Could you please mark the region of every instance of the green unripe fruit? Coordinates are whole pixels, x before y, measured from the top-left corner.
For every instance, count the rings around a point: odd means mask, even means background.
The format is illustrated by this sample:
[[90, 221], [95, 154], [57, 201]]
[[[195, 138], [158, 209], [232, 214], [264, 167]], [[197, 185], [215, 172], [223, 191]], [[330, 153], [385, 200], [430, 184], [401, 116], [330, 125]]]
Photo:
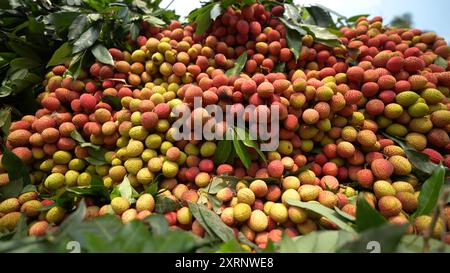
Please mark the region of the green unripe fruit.
[[408, 129], [404, 126], [400, 124], [394, 123], [396, 124], [391, 124], [391, 125], [387, 127], [386, 132], [391, 135], [396, 136], [403, 137], [408, 133]]
[[445, 98], [445, 96], [438, 90], [433, 88], [429, 88], [425, 90], [424, 90], [421, 95], [424, 100], [425, 100], [427, 104], [434, 104], [441, 103]]
[[120, 215], [124, 212], [129, 209], [130, 205], [129, 201], [126, 198], [122, 197], [116, 197], [111, 200], [111, 206], [115, 214]]
[[240, 222], [244, 222], [248, 220], [250, 218], [251, 214], [251, 208], [248, 204], [244, 203], [237, 203], [233, 208], [233, 216], [236, 221]]
[[124, 164], [124, 166], [126, 169], [128, 173], [135, 175], [142, 169], [143, 165], [143, 161], [139, 158], [131, 158], [127, 160], [126, 160]]
[[378, 124], [379, 128], [384, 128], [382, 129], [386, 128], [393, 123], [392, 120], [384, 116], [378, 116], [376, 119], [376, 123]]
[[403, 112], [403, 109], [401, 105], [396, 103], [391, 103], [387, 105], [386, 106], [384, 110], [384, 116], [390, 119], [395, 119], [399, 117], [400, 117]]
[[188, 156], [193, 155], [197, 156], [198, 154], [199, 156], [199, 152], [200, 152], [198, 147], [191, 143], [189, 143], [185, 146], [184, 151]]
[[76, 158], [73, 159], [68, 163], [69, 169], [79, 171], [83, 170], [85, 168], [85, 164], [84, 160]]
[[316, 98], [319, 101], [330, 101], [334, 94], [334, 90], [327, 86], [322, 86], [317, 89]]
[[425, 117], [421, 118], [413, 118], [409, 124], [409, 128], [413, 131], [415, 132], [424, 134], [429, 132], [433, 127], [433, 124], [429, 117]]
[[83, 172], [78, 176], [77, 181], [78, 186], [87, 186], [91, 184], [92, 177], [90, 173], [87, 172]]
[[141, 125], [141, 118], [142, 114], [139, 112], [133, 112], [131, 116], [130, 120], [133, 126], [137, 126]]
[[174, 162], [169, 161], [165, 161], [163, 164], [162, 168], [162, 172], [164, 176], [168, 178], [172, 178], [176, 176], [178, 172], [178, 165]]
[[170, 127], [170, 124], [168, 120], [166, 119], [159, 119], [157, 123], [155, 128], [157, 132], [161, 133], [165, 133]]
[[69, 163], [72, 158], [72, 156], [69, 152], [65, 151], [58, 151], [53, 154], [53, 160], [55, 164], [60, 164], [60, 165]]
[[153, 149], [157, 149], [161, 146], [162, 142], [162, 137], [156, 134], [150, 134], [145, 140], [145, 146], [148, 148]]
[[136, 50], [131, 54], [131, 58], [132, 62], [145, 62], [145, 60], [146, 56], [144, 51], [139, 49], [137, 50]]
[[46, 215], [46, 219], [49, 223], [53, 223], [56, 224], [62, 221], [64, 217], [65, 213], [65, 211], [62, 207], [56, 206], [47, 211]]
[[173, 145], [172, 143], [168, 141], [164, 141], [161, 145], [160, 149], [161, 153], [165, 155], [170, 148], [174, 146]]
[[53, 191], [56, 190], [64, 185], [65, 181], [65, 177], [63, 174], [57, 173], [53, 173], [47, 177], [44, 183], [45, 187]]
[[161, 53], [165, 53], [166, 51], [171, 49], [171, 45], [169, 43], [165, 42], [160, 42], [157, 47], [158, 51]]
[[154, 178], [154, 176], [152, 172], [150, 172], [148, 168], [144, 168], [140, 170], [139, 171], [136, 176], [139, 183], [144, 184], [144, 185], [148, 184], [152, 182]]
[[142, 152], [141, 157], [144, 162], [147, 162], [151, 159], [157, 156], [157, 152], [154, 150], [150, 149], [146, 149]]
[[402, 106], [407, 107], [412, 105], [415, 103], [416, 103], [420, 96], [416, 93], [412, 91], [405, 91], [398, 94], [397, 94], [396, 98], [396, 102]]
[[277, 150], [280, 154], [284, 155], [288, 155], [292, 154], [293, 150], [293, 146], [291, 142], [287, 140], [280, 140], [280, 142]]
[[395, 196], [396, 192], [395, 188], [388, 182], [387, 181], [379, 180], [381, 181], [376, 181], [373, 186], [373, 188], [375, 195], [378, 199], [384, 196]]
[[143, 141], [145, 140], [149, 133], [148, 132], [144, 127], [140, 126], [136, 126], [132, 128], [131, 128], [129, 132], [130, 137], [133, 139]]
[[50, 172], [55, 165], [53, 161], [53, 159], [48, 159], [44, 161], [40, 164], [39, 169], [42, 171], [46, 172]]
[[95, 171], [98, 175], [102, 177], [107, 175], [109, 171], [109, 166], [107, 165], [98, 165], [96, 166], [95, 167]]
[[5, 230], [13, 231], [16, 227], [20, 219], [22, 214], [19, 212], [12, 212], [5, 215], [1, 218], [0, 219], [0, 230], [7, 229]]
[[[305, 140], [301, 142], [301, 145], [300, 149], [305, 152], [309, 152], [313, 150], [314, 148], [314, 142], [311, 140]], [[288, 155], [287, 153], [286, 155]]]
[[285, 205], [281, 203], [277, 203], [273, 204], [270, 210], [270, 215], [273, 220], [277, 223], [283, 223], [287, 221], [288, 219], [288, 211]]
[[71, 187], [73, 187], [77, 185], [77, 181], [79, 174], [77, 171], [73, 170], [70, 170], [65, 173], [65, 180], [66, 186]]
[[[123, 148], [127, 146], [129, 141], [129, 138], [124, 136], [122, 136], [118, 138], [116, 142], [116, 146], [119, 148]], [[120, 156], [120, 154], [119, 156], [117, 152], [116, 154], [119, 158]], [[125, 152], [122, 153], [126, 154], [126, 149]]]
[[423, 134], [415, 133], [410, 133], [404, 138], [406, 139], [406, 143], [413, 148], [419, 151], [421, 151], [426, 148], [427, 144], [427, 138]]
[[202, 157], [210, 157], [214, 155], [216, 151], [217, 146], [216, 145], [214, 142], [208, 142], [210, 141], [203, 143], [200, 148], [200, 153]]
[[144, 149], [144, 146], [142, 142], [141, 141], [133, 140], [134, 139], [130, 140], [127, 146], [126, 151], [128, 157], [137, 157], [141, 155]]
[[427, 104], [423, 103], [416, 103], [414, 104], [408, 108], [408, 112], [412, 118], [413, 117], [416, 118], [423, 117], [429, 113], [429, 108]]

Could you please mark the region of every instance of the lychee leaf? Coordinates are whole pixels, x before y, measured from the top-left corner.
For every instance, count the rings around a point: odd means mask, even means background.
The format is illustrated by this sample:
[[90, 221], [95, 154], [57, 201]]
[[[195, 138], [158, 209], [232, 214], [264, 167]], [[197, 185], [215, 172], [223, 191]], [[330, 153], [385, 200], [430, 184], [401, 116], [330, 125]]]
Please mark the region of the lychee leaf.
[[251, 161], [249, 153], [247, 151], [245, 146], [242, 141], [241, 141], [234, 137], [233, 142], [234, 149], [237, 155], [247, 170], [250, 167]]
[[214, 155], [214, 163], [215, 165], [219, 165], [224, 163], [227, 161], [231, 154], [233, 147], [233, 145], [231, 141], [227, 140], [220, 140], [218, 143], [216, 151]]
[[441, 163], [433, 173], [430, 178], [423, 183], [418, 199], [418, 206], [416, 211], [414, 214], [415, 217], [423, 215], [427, 215], [432, 213], [435, 208], [438, 201], [441, 190], [444, 184], [445, 175], [445, 171], [444, 167]]
[[163, 214], [169, 212], [171, 212], [177, 210], [180, 206], [180, 204], [179, 204], [173, 200], [167, 197], [161, 196], [157, 196], [155, 199], [155, 212], [158, 213]]
[[102, 102], [104, 102], [111, 106], [114, 110], [118, 111], [122, 109], [121, 101], [119, 97], [114, 96], [110, 95], [106, 95], [102, 96]]
[[262, 160], [266, 162], [267, 161], [265, 156], [264, 153], [262, 153], [258, 146], [256, 141], [252, 139], [249, 132], [246, 128], [234, 127], [236, 133], [239, 140], [241, 140], [243, 144], [247, 147], [252, 148], [256, 151], [258, 155]]
[[282, 253], [334, 253], [340, 248], [354, 238], [354, 234], [346, 231], [338, 230], [340, 231], [319, 231], [313, 232], [304, 236], [299, 236], [294, 238], [284, 235], [282, 239], [278, 244], [280, 249], [278, 250]]
[[369, 14], [359, 14], [361, 15], [356, 15], [351, 17], [347, 19], [347, 22], [353, 23], [357, 21], [358, 19], [362, 17], [367, 17], [371, 15]]
[[69, 60], [70, 60], [72, 53], [72, 46], [67, 42], [63, 44], [53, 53], [53, 54], [49, 62], [48, 62], [46, 67], [54, 66], [60, 64], [61, 64]]
[[77, 209], [68, 216], [60, 225], [55, 233], [55, 236], [64, 236], [69, 233], [74, 229], [77, 229], [79, 224], [83, 221], [86, 214], [86, 205], [83, 199], [79, 204]]
[[200, 14], [195, 18], [195, 23], [197, 24], [195, 33], [198, 35], [200, 35], [207, 31], [211, 25], [211, 13], [212, 7], [210, 4], [206, 9], [202, 10]]
[[291, 199], [287, 199], [286, 201], [289, 205], [309, 210], [321, 215], [325, 217], [330, 221], [337, 225], [340, 229], [351, 232], [355, 232], [353, 228], [347, 223], [343, 220], [341, 216], [335, 211], [317, 202], [304, 202], [296, 200]]
[[358, 196], [356, 208], [357, 206], [356, 215], [356, 227], [359, 232], [374, 228], [381, 226], [387, 222], [385, 218], [377, 211], [371, 207], [364, 197], [362, 193]]
[[379, 227], [369, 229], [358, 235], [357, 239], [351, 241], [346, 244], [338, 250], [338, 252], [351, 253], [392, 253], [396, 251], [400, 243], [402, 238], [405, 234], [409, 224], [401, 225], [385, 224]]
[[112, 57], [107, 48], [101, 44], [96, 44], [91, 50], [92, 53], [96, 59], [102, 63], [107, 64], [114, 66], [114, 62]]
[[212, 236], [218, 238], [225, 242], [234, 239], [234, 233], [232, 229], [223, 223], [219, 216], [204, 206], [189, 202], [188, 204], [192, 214], [207, 232]]
[[226, 75], [228, 76], [239, 75], [245, 66], [248, 58], [247, 51], [244, 51], [235, 61], [235, 62], [234, 66], [226, 71]]
[[148, 223], [151, 228], [152, 233], [156, 235], [165, 235], [169, 232], [169, 227], [167, 219], [162, 215], [152, 214], [154, 215], [147, 216], [144, 220], [144, 222]]
[[312, 18], [315, 25], [326, 28], [331, 27], [336, 27], [334, 21], [329, 12], [322, 7], [318, 5], [312, 5], [314, 6], [305, 7], [305, 8], [308, 12], [310, 14], [310, 18]]
[[216, 20], [217, 17], [221, 15], [222, 9], [220, 3], [218, 3], [214, 4], [214, 5], [210, 11], [210, 17], [212, 20]]
[[100, 24], [96, 24], [92, 26], [89, 29], [83, 33], [73, 45], [73, 54], [78, 53], [90, 47], [96, 42], [99, 37], [101, 28]]
[[5, 107], [0, 110], [0, 125], [1, 131], [2, 131], [4, 136], [6, 136], [9, 134], [9, 130], [11, 123], [11, 108], [7, 107]]
[[302, 34], [300, 33], [295, 29], [288, 29], [286, 33], [286, 37], [288, 46], [291, 52], [293, 53], [296, 60], [299, 58], [300, 54], [300, 50], [302, 46], [302, 42], [301, 40]]

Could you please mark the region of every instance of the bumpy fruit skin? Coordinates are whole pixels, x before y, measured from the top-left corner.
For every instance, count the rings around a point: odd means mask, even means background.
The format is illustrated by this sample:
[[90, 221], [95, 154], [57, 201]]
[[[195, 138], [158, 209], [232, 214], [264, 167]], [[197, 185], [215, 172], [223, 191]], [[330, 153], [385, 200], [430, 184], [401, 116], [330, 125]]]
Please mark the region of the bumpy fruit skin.
[[132, 221], [137, 218], [137, 213], [136, 209], [129, 209], [122, 213], [121, 218], [123, 224], [126, 224]]
[[308, 218], [308, 214], [306, 210], [301, 208], [295, 207], [289, 207], [288, 209], [288, 213], [289, 221], [290, 219], [293, 223], [298, 224], [304, 223]]
[[30, 236], [41, 237], [39, 236], [44, 236], [48, 229], [49, 225], [47, 221], [39, 221], [32, 223], [30, 226], [28, 233]]
[[142, 194], [138, 199], [136, 203], [136, 208], [137, 212], [141, 212], [142, 211], [147, 210], [151, 212], [153, 211], [155, 205], [155, 201], [152, 195], [150, 194]]
[[56, 190], [63, 186], [65, 182], [65, 178], [63, 174], [57, 173], [53, 173], [47, 177], [44, 183], [46, 187], [47, 188], [51, 190]]
[[371, 167], [372, 173], [379, 179], [387, 179], [392, 175], [394, 171], [394, 167], [388, 160], [382, 159], [377, 159], [372, 162]]
[[387, 218], [391, 217], [396, 216], [402, 211], [402, 204], [396, 197], [392, 196], [384, 196], [379, 199], [378, 204], [378, 208], [381, 214]]
[[255, 201], [255, 195], [251, 189], [247, 188], [242, 188], [244, 189], [240, 189], [237, 193], [237, 199], [239, 203], [244, 203], [250, 205], [252, 205]]
[[321, 190], [321, 188], [317, 186], [313, 185], [306, 184], [299, 187], [298, 191], [300, 195], [301, 200], [305, 202], [312, 201], [317, 199], [319, 194]]
[[20, 204], [18, 199], [16, 198], [9, 198], [0, 203], [0, 213], [5, 214], [12, 212], [18, 211], [20, 207]]
[[233, 216], [236, 221], [240, 222], [244, 222], [248, 220], [250, 218], [251, 214], [251, 208], [248, 204], [244, 203], [237, 203], [233, 208]]
[[120, 215], [128, 209], [129, 209], [130, 205], [129, 201], [126, 198], [122, 197], [115, 197], [115, 198], [111, 200], [111, 206], [113, 210], [116, 214]]
[[394, 174], [397, 175], [408, 175], [410, 174], [412, 170], [412, 166], [408, 159], [402, 156], [400, 156], [396, 155], [389, 158], [389, 162], [393, 165], [394, 169]]
[[276, 203], [274, 204], [273, 204], [270, 210], [270, 217], [276, 222], [281, 224], [287, 221], [288, 219], [288, 211], [285, 205], [281, 203]]
[[374, 183], [373, 189], [374, 193], [377, 198], [380, 198], [384, 196], [395, 196], [396, 192], [395, 188], [388, 182], [383, 180], [379, 180]]
[[65, 214], [65, 210], [62, 207], [56, 206], [47, 211], [46, 216], [46, 220], [50, 223], [58, 224], [59, 223], [63, 220]]
[[6, 214], [0, 218], [0, 230], [6, 229], [7, 230], [11, 231], [15, 229], [20, 218], [22, 214], [19, 212], [11, 212]]
[[268, 218], [266, 214], [263, 211], [259, 210], [256, 210], [252, 211], [251, 215], [248, 221], [248, 225], [253, 231], [257, 232], [261, 232], [267, 229], [268, 223]]
[[413, 193], [407, 192], [399, 192], [396, 194], [396, 198], [401, 202], [403, 210], [408, 213], [412, 213], [416, 210], [418, 205], [418, 201], [416, 197]]
[[25, 202], [21, 207], [21, 212], [25, 214], [28, 217], [35, 217], [39, 215], [40, 214], [40, 210], [39, 210], [42, 206], [41, 202], [40, 202], [37, 200], [32, 200]]

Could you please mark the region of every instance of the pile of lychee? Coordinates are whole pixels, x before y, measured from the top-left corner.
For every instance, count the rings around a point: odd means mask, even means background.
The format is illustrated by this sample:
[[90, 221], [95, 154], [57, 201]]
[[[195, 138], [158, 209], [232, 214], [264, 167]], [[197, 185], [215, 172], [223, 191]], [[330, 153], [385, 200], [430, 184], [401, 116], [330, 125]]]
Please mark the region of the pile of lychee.
[[[233, 187], [224, 187], [214, 196], [222, 202], [220, 217], [225, 224], [241, 232], [251, 241], [264, 248], [268, 240], [279, 241], [284, 233], [294, 237], [322, 229], [338, 229], [332, 221], [316, 213], [289, 205], [287, 199], [319, 203], [329, 208], [337, 208], [355, 217], [357, 192], [364, 192], [365, 199], [393, 224], [409, 223], [408, 216], [416, 211], [422, 182], [414, 174], [414, 168], [402, 148], [381, 133], [402, 138], [412, 148], [429, 156], [431, 161], [450, 167], [450, 113], [449, 109], [450, 83], [450, 48], [442, 37], [415, 29], [396, 29], [383, 26], [381, 18], [360, 18], [352, 28], [342, 28], [341, 46], [332, 48], [315, 42], [312, 36], [307, 35], [302, 38], [302, 46], [297, 61], [287, 45], [286, 28], [278, 18], [283, 15], [284, 7], [278, 6], [268, 11], [259, 3], [240, 9], [229, 8], [217, 18], [205, 34], [195, 35], [195, 24], [184, 25], [174, 21], [165, 30], [142, 24], [142, 35], [132, 42], [135, 50], [131, 52], [110, 48], [115, 66], [95, 62], [75, 80], [67, 71], [68, 65], [55, 66], [44, 81], [45, 91], [37, 97], [43, 108], [12, 123], [6, 146], [29, 166], [31, 180], [38, 190], [7, 199], [0, 203], [0, 229], [12, 230], [23, 213], [28, 219], [30, 236], [39, 236], [54, 228], [71, 212], [57, 205], [46, 211], [40, 209], [55, 201], [40, 196], [58, 196], [68, 187], [89, 186], [94, 176], [100, 176], [109, 191], [127, 179], [140, 196], [133, 202], [124, 197], [114, 197], [108, 205], [88, 197], [87, 219], [115, 213], [125, 223], [155, 213], [155, 196], [145, 192], [157, 177], [163, 177], [158, 184], [160, 195], [182, 204], [181, 208], [165, 214], [169, 224], [203, 236], [204, 230], [191, 214], [187, 202], [197, 202], [201, 194], [199, 189], [207, 188], [215, 176], [226, 175], [241, 180]], [[213, 119], [204, 108], [193, 109], [193, 100], [202, 97], [203, 107], [210, 105], [231, 106], [236, 116], [248, 105], [256, 105], [255, 116], [261, 111], [270, 112], [270, 105], [279, 105], [280, 142], [277, 150], [265, 152], [266, 162], [248, 147], [252, 161], [247, 169], [237, 156], [232, 164], [213, 164], [219, 142], [203, 140], [174, 140], [172, 124], [178, 119], [171, 113], [174, 107], [183, 105], [192, 109], [191, 122], [198, 118], [204, 126], [212, 122], [216, 132], [225, 132], [230, 125], [225, 122], [214, 124]], [[243, 52], [247, 52], [248, 58], [241, 74], [228, 76], [224, 74]], [[431, 221], [431, 216], [421, 216], [412, 223], [409, 232], [424, 232]], [[446, 218], [438, 221], [434, 236], [439, 236], [446, 220], [450, 227], [450, 207], [446, 207]], [[101, 162], [90, 160], [95, 146], [107, 150]], [[121, 109], [106, 103], [105, 96], [119, 97]], [[0, 187], [12, 182], [0, 165]], [[275, 64], [286, 62], [283, 72], [274, 72]], [[72, 137], [76, 130], [87, 142], [81, 143]], [[279, 183], [265, 182], [268, 177], [275, 178]], [[310, 168], [301, 172], [297, 170], [309, 164]]]

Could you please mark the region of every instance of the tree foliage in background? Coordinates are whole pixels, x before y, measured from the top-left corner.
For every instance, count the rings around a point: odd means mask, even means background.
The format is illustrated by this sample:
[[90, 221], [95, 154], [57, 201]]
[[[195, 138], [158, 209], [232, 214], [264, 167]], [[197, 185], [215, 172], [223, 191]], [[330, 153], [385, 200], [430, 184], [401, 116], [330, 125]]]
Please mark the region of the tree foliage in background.
[[413, 18], [411, 13], [403, 13], [405, 14], [395, 16], [390, 23], [391, 26], [399, 28], [412, 28], [413, 26]]

